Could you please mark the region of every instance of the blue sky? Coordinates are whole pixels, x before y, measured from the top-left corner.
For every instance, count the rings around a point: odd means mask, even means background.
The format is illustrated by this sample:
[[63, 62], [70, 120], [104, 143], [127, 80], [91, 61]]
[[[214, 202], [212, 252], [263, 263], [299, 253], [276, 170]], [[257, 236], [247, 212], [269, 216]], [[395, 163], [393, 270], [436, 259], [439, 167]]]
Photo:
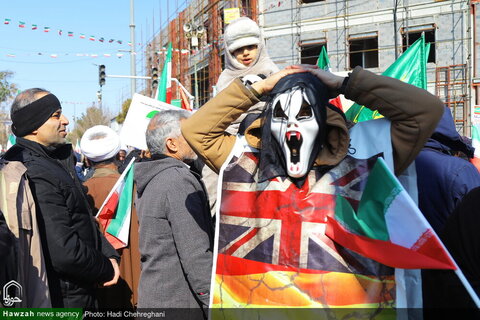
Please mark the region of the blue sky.
[[[36, 87], [44, 88], [55, 94], [62, 103], [63, 111], [71, 122], [69, 129], [73, 129], [73, 117], [80, 117], [87, 107], [97, 101], [98, 81], [98, 65], [105, 64], [107, 74], [130, 75], [130, 56], [128, 52], [122, 52], [117, 50], [129, 50], [130, 32], [130, 0], [84, 0], [80, 1], [56, 0], [39, 1], [35, 0], [0, 0], [0, 71], [8, 70], [15, 73], [11, 81], [17, 84], [20, 90]], [[136, 43], [145, 43], [160, 26], [160, 19], [165, 26], [167, 18], [167, 2], [169, 16], [173, 17], [177, 8], [184, 8], [187, 0], [135, 0]], [[107, 78], [103, 91], [103, 107], [109, 110], [113, 116], [117, 114], [123, 101], [130, 97], [130, 79]], [[143, 75], [144, 70], [140, 61], [141, 49], [137, 44], [137, 75]], [[37, 24], [38, 30], [32, 30], [32, 24]], [[51, 28], [48, 33], [43, 32], [45, 27]], [[20, 22], [26, 23], [24, 28], [19, 27]], [[102, 43], [98, 41], [102, 36], [106, 40]], [[4, 24], [5, 19], [10, 19], [10, 24]], [[89, 36], [94, 36], [96, 41], [90, 41]], [[118, 53], [124, 54], [122, 58], [116, 57]], [[73, 32], [73, 37], [68, 37], [68, 32]], [[115, 40], [122, 40], [122, 45], [118, 44]], [[142, 86], [138, 79], [137, 89]], [[83, 32], [85, 39], [79, 38]], [[114, 43], [109, 43], [109, 39], [114, 39]], [[103, 54], [112, 55], [106, 58]], [[57, 31], [62, 29], [62, 35]]]

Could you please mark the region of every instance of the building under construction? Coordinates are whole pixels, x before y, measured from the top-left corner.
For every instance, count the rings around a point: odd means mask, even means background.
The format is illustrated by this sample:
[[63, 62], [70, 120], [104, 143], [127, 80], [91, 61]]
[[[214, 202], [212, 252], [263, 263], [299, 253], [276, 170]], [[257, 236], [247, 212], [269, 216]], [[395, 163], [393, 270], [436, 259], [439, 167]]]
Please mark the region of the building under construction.
[[[223, 68], [223, 50], [222, 34], [227, 22], [236, 15], [247, 16], [258, 22], [263, 32], [268, 52], [273, 61], [280, 67], [301, 63], [315, 64], [322, 47], [326, 47], [333, 72], [348, 72], [358, 65], [377, 73], [382, 73], [414, 42], [423, 34], [427, 43], [431, 43], [427, 63], [428, 90], [439, 96], [452, 111], [460, 134], [470, 136], [471, 121], [480, 121], [480, 108], [475, 108], [480, 102], [480, 71], [477, 61], [478, 43], [477, 11], [478, 1], [404, 0], [379, 1], [341, 0], [194, 0], [188, 2], [186, 8], [169, 21], [147, 46], [145, 69], [146, 74], [150, 74], [153, 67], [162, 68], [167, 45], [170, 41], [173, 47], [172, 68], [172, 77], [178, 79], [195, 97], [194, 106], [202, 106], [215, 92], [215, 84]], [[177, 84], [172, 84], [174, 98], [181, 98]], [[152, 88], [145, 88], [146, 94], [152, 94]]]

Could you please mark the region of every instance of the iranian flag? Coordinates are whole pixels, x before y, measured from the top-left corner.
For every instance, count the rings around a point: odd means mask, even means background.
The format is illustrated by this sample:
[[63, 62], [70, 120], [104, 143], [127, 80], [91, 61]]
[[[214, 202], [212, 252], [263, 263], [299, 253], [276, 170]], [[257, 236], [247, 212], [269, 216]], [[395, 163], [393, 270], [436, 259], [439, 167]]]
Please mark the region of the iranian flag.
[[32, 24], [32, 30], [37, 30], [38, 28], [38, 26], [36, 24]]
[[161, 76], [160, 83], [157, 88], [156, 99], [160, 101], [165, 102], [169, 104], [171, 103], [171, 94], [172, 96], [171, 87], [171, 72], [172, 62], [171, 64], [172, 56], [172, 44], [171, 41], [168, 45], [167, 53]]
[[133, 158], [114, 186], [102, 205], [97, 214], [97, 217], [106, 238], [115, 249], [119, 249], [127, 246], [128, 244], [132, 204], [134, 167], [133, 165], [135, 158]]
[[[322, 48], [319, 57], [317, 61], [317, 66], [321, 69], [331, 72], [330, 64], [327, 52], [325, 46], [322, 46]], [[333, 105], [337, 107], [341, 110], [343, 111], [343, 109], [340, 96], [337, 96], [337, 97], [330, 100], [329, 102]]]
[[50, 27], [44, 27], [44, 32], [48, 33], [50, 31]]
[[78, 36], [82, 39], [84, 39], [86, 37], [85, 34], [80, 34], [80, 36]]
[[89, 38], [89, 40], [94, 41], [95, 41], [95, 38], [92, 34]]
[[471, 161], [480, 172], [480, 124], [477, 123], [472, 126], [472, 144], [475, 149], [474, 156], [475, 157], [471, 159]]
[[7, 146], [7, 150], [11, 148], [14, 144], [15, 146], [16, 140], [16, 136], [12, 134], [11, 133], [8, 137]]
[[448, 252], [423, 215], [396, 178], [390, 171], [382, 158], [378, 159], [368, 178], [357, 212], [355, 212], [349, 202], [341, 196], [337, 196], [334, 217], [328, 217], [326, 234], [335, 242], [362, 255], [394, 268], [411, 269], [448, 269], [457, 270], [458, 268]]
[[5, 25], [9, 25], [11, 21], [11, 19], [6, 18], [4, 21], [4, 23]]
[[21, 21], [19, 21], [19, 27], [21, 28], [25, 28], [25, 22]]

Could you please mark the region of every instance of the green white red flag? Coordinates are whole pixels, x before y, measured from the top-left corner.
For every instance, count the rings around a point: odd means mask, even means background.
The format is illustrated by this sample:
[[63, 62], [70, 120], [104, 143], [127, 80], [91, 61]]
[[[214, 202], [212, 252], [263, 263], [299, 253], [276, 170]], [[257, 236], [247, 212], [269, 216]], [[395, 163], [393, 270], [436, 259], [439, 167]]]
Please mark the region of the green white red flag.
[[168, 45], [167, 53], [161, 76], [160, 82], [157, 89], [156, 99], [160, 101], [165, 102], [169, 104], [171, 103], [172, 94], [171, 87], [171, 72], [172, 62], [171, 64], [172, 56], [172, 45], [171, 41]]
[[[322, 48], [317, 61], [317, 66], [321, 69], [332, 72], [331, 71], [329, 59], [325, 46], [322, 46]], [[342, 105], [340, 96], [337, 96], [337, 97], [330, 100], [329, 102], [343, 111], [343, 107]]]
[[472, 144], [475, 149], [474, 156], [475, 157], [471, 159], [471, 161], [477, 168], [480, 172], [480, 125], [479, 123], [472, 125]]
[[131, 216], [131, 211], [133, 199], [133, 182], [134, 168], [133, 164], [135, 158], [133, 158], [112, 189], [99, 210], [96, 217], [97, 217], [106, 238], [115, 249], [119, 249], [127, 246], [128, 244]]
[[334, 217], [328, 217], [326, 235], [339, 244], [360, 254], [391, 267], [406, 269], [418, 269], [422, 268], [435, 269], [448, 269], [457, 270], [457, 267], [444, 246], [423, 215], [397, 179], [391, 172], [382, 158], [379, 158], [370, 174], [356, 213], [346, 198], [337, 195]]

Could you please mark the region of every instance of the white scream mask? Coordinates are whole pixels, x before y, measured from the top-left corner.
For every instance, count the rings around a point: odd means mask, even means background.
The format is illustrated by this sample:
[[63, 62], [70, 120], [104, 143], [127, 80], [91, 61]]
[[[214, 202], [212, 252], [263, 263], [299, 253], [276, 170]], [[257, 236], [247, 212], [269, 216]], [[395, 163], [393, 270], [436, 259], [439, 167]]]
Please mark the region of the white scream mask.
[[304, 91], [300, 87], [296, 87], [291, 90], [278, 95], [273, 102], [271, 126], [271, 130], [272, 134], [279, 144], [284, 154], [286, 163], [286, 167], [288, 175], [294, 178], [300, 178], [306, 175], [309, 169], [309, 161], [319, 130], [319, 126], [317, 122], [311, 105]]

